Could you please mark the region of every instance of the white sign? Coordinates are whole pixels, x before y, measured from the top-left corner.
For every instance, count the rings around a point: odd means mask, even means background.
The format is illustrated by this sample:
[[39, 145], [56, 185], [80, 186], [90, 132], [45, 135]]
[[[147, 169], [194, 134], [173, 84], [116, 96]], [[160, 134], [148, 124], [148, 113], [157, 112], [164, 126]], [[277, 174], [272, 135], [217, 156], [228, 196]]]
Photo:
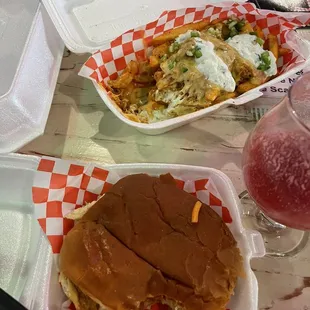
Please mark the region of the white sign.
[[302, 74], [310, 71], [310, 67], [309, 67], [302, 70], [295, 73], [295, 74], [288, 78], [284, 79], [278, 83], [272, 86], [261, 89], [262, 92], [264, 93], [263, 97], [267, 97], [280, 98], [284, 96], [288, 93], [288, 90], [299, 76], [303, 75]]

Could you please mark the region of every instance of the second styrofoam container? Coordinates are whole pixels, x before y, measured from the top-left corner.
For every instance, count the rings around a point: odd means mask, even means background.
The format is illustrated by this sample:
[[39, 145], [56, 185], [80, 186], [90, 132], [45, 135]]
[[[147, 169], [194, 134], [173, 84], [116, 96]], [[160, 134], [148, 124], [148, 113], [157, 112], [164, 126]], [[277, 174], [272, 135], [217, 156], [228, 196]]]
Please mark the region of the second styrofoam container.
[[[229, 211], [232, 220], [228, 221], [227, 225], [237, 242], [239, 248], [243, 257], [245, 276], [239, 279], [233, 295], [227, 307], [231, 310], [257, 310], [258, 302], [258, 285], [254, 274], [250, 266], [250, 260], [255, 257], [262, 257], [265, 253], [264, 242], [259, 232], [244, 229], [239, 212], [240, 208], [240, 202], [237, 194], [230, 180], [224, 173], [212, 168], [167, 164], [127, 164], [99, 166], [95, 164], [86, 164], [84, 163], [45, 157], [39, 165], [39, 169], [34, 182], [34, 193], [39, 193], [34, 195], [35, 206], [37, 219], [45, 223], [50, 219], [48, 227], [44, 224], [43, 226], [48, 237], [56, 235], [60, 236], [64, 235], [63, 226], [58, 224], [63, 222], [61, 218], [55, 219], [51, 218], [48, 214], [48, 202], [54, 201], [62, 201], [63, 193], [74, 189], [76, 200], [71, 201], [70, 208], [75, 208], [75, 204], [82, 204], [81, 200], [86, 189], [81, 189], [81, 181], [86, 176], [90, 177], [86, 190], [96, 195], [101, 193], [105, 183], [114, 184], [118, 179], [132, 174], [143, 173], [154, 176], [158, 176], [162, 174], [170, 173], [177, 179], [187, 182], [187, 189], [191, 191], [194, 185], [193, 181], [202, 180], [208, 180], [206, 189], [221, 200], [221, 206], [226, 207]], [[67, 306], [70, 303], [61, 291], [59, 294], [59, 284], [53, 282], [50, 286], [50, 293], [54, 294], [49, 303], [62, 303]], [[59, 189], [50, 188], [50, 175], [57, 171], [58, 175], [68, 176], [65, 188], [62, 184]], [[205, 195], [205, 192], [199, 190], [198, 196], [204, 203], [211, 204], [209, 195]], [[51, 190], [53, 194], [49, 195], [46, 202], [41, 203], [40, 192], [46, 192]], [[63, 216], [69, 211], [68, 207], [68, 203], [62, 203], [61, 206]], [[222, 216], [223, 214], [222, 208], [217, 206], [210, 206]], [[52, 245], [55, 247], [55, 258], [57, 261], [59, 250], [57, 242]], [[73, 175], [68, 171], [73, 171], [72, 168], [79, 172]], [[52, 275], [57, 277], [57, 271], [53, 271]], [[107, 171], [100, 175], [101, 168]], [[54, 309], [51, 304], [48, 309]], [[41, 212], [46, 209], [46, 214]]]
[[[107, 93], [97, 82], [93, 81], [93, 84], [100, 96], [106, 105], [118, 119], [141, 132], [148, 135], [159, 135], [192, 122], [224, 108], [233, 105], [238, 106], [256, 99], [262, 96], [263, 92], [259, 90], [261, 89], [278, 83], [282, 80], [289, 77], [294, 73], [305, 68], [310, 65], [310, 59], [291, 70], [272, 80], [257, 87], [234, 99], [229, 99], [220, 103], [198, 111], [174, 118], [154, 123], [146, 124], [133, 121], [124, 116], [124, 115], [116, 105]], [[310, 44], [306, 41], [300, 39], [300, 42], [303, 43], [305, 48], [309, 50], [309, 56], [310, 54]]]
[[[126, 31], [146, 24], [157, 18], [164, 11], [192, 7], [201, 7], [207, 4], [215, 4], [219, 6], [230, 6], [235, 2], [244, 3], [245, 0], [224, 2], [220, 0], [215, 0], [206, 2], [205, 0], [159, 0], [155, 1], [147, 0], [137, 0], [133, 2], [129, 2], [126, 0], [119, 0], [115, 6], [110, 1], [102, 0], [69, 0], [64, 3], [62, 0], [42, 0], [58, 31], [68, 48], [75, 53], [82, 53], [87, 52], [92, 53], [100, 49], [107, 49], [109, 42]], [[132, 121], [125, 117], [108, 95], [106, 91], [94, 82], [94, 86], [109, 109], [123, 122], [146, 134], [153, 135], [161, 134], [191, 122], [230, 105], [240, 105], [260, 97], [262, 93], [259, 89], [278, 82], [284, 78], [302, 69], [310, 63], [307, 61], [282, 75], [238, 97], [187, 115], [151, 124], [143, 124]], [[296, 41], [300, 41], [299, 49], [303, 51], [303, 55], [310, 55], [310, 50], [308, 42], [299, 38], [295, 32], [292, 32], [295, 37]], [[281, 15], [286, 16], [294, 13], [280, 13]]]
[[52, 101], [63, 53], [64, 45], [40, 0], [29, 0], [25, 1], [11, 0], [9, 1], [0, 1], [0, 74], [0, 153], [9, 153], [17, 150], [35, 138], [43, 134]]
[[[63, 302], [63, 294], [58, 281], [58, 273], [49, 244], [46, 237], [41, 231], [35, 216], [46, 217], [45, 208], [38, 204], [34, 205], [32, 201], [32, 186], [37, 173], [37, 168], [40, 162], [40, 157], [14, 154], [10, 155], [0, 155], [0, 233], [2, 237], [0, 241], [0, 287], [17, 299], [29, 310], [45, 310], [60, 309]], [[245, 277], [239, 280], [229, 306], [230, 310], [257, 310], [258, 298], [258, 286], [256, 278], [250, 267], [250, 260], [255, 257], [260, 257], [265, 255], [264, 244], [261, 235], [257, 232], [244, 229], [242, 225], [239, 212], [240, 204], [238, 196], [229, 178], [223, 173], [215, 169], [210, 168], [181, 165], [159, 164], [123, 164], [119, 165], [107, 165], [102, 168], [118, 173], [119, 178], [130, 174], [145, 173], [155, 176], [166, 173], [170, 173], [179, 179], [190, 180], [203, 179], [207, 178], [212, 180], [222, 200], [224, 206], [228, 208], [233, 221], [228, 226], [232, 232], [237, 242], [244, 260]], [[68, 163], [60, 159], [50, 159], [60, 161], [58, 167], [66, 167]], [[78, 163], [82, 165], [88, 164]]]
[[[247, 92], [242, 95], [211, 106], [198, 111], [166, 120], [148, 124], [135, 122], [127, 118], [121, 110], [109, 95], [109, 90], [103, 87], [112, 76], [121, 73], [119, 68], [122, 59], [127, 63], [131, 60], [136, 58], [135, 54], [144, 48], [143, 38], [139, 37], [139, 28], [135, 29], [138, 34], [135, 40], [135, 31], [126, 33], [114, 40], [109, 47], [97, 53], [93, 54], [80, 70], [80, 75], [92, 80], [97, 91], [109, 109], [122, 121], [143, 133], [151, 135], [156, 135], [161, 134], [196, 120], [230, 105], [240, 105], [253, 100], [263, 95], [262, 89], [277, 83], [290, 76], [294, 73], [303, 69], [310, 64], [310, 42], [300, 37], [298, 33], [290, 28], [285, 28], [288, 23], [292, 28], [294, 24], [282, 21], [282, 25], [278, 30], [280, 39], [296, 54], [290, 57], [296, 61], [285, 68], [288, 64], [288, 60], [282, 68], [284, 57], [279, 59], [279, 69], [284, 70], [281, 74], [269, 81]], [[221, 3], [216, 9], [225, 11], [231, 13], [237, 7], [242, 16], [247, 18], [254, 17], [251, 23], [260, 22], [263, 17], [267, 25], [273, 25], [278, 19], [266, 11], [257, 11], [248, 17], [241, 9], [245, 10], [246, 5], [238, 5], [232, 8], [229, 3]], [[156, 30], [162, 26], [172, 27], [172, 21], [166, 22], [169, 18], [169, 13], [162, 16], [157, 22]], [[154, 27], [151, 23], [141, 27], [144, 36], [149, 35], [154, 32]], [[309, 16], [303, 15], [296, 17], [300, 25], [309, 22]], [[175, 13], [178, 18], [186, 15], [189, 19], [192, 13], [185, 13], [182, 9]], [[127, 48], [126, 43], [128, 39], [133, 40], [133, 53]], [[106, 59], [109, 52], [113, 54], [112, 61], [104, 63], [103, 59]], [[214, 10], [205, 9], [205, 14], [213, 14]], [[284, 18], [292, 18], [292, 16], [275, 13]], [[264, 27], [264, 31], [270, 31], [268, 27]], [[285, 39], [281, 38], [283, 33]], [[221, 15], [215, 15], [215, 18]], [[203, 7], [198, 9], [204, 10]]]
[[[163, 11], [191, 7], [197, 7], [206, 5], [206, 0], [159, 0], [155, 1], [147, 0], [138, 0], [131, 2], [124, 0], [119, 0], [116, 5], [112, 5], [110, 1], [102, 0], [69, 0], [65, 2], [61, 0], [43, 0], [45, 7], [66, 45], [72, 52], [79, 53], [92, 53], [103, 47], [115, 38], [129, 29], [145, 24], [157, 18]], [[129, 120], [120, 113], [106, 93], [96, 84], [94, 84], [100, 96], [108, 107], [120, 120], [146, 134], [155, 135], [163, 133], [188, 123], [205, 115], [206, 110], [196, 112], [178, 119], [170, 120], [154, 124], [140, 124]], [[260, 95], [259, 91], [248, 95], [239, 100], [240, 104], [254, 99]], [[233, 102], [230, 100], [223, 104], [212, 107], [207, 111], [208, 113], [228, 105]], [[223, 0], [214, 0], [207, 3], [221, 3]], [[246, 1], [243, 0], [239, 1], [233, 1], [242, 3]]]

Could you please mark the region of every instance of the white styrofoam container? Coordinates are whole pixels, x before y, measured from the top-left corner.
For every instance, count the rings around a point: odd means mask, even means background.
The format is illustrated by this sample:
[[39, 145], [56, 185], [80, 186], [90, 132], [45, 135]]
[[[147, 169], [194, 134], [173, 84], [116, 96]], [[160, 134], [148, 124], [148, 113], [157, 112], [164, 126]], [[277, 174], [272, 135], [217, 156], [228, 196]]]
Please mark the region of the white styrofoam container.
[[13, 0], [0, 0], [0, 73], [0, 153], [8, 153], [16, 150], [40, 135], [43, 134], [51, 104], [63, 53], [64, 45], [51, 20], [43, 6], [39, 0], [29, 0], [25, 1]]
[[[65, 3], [61, 0], [42, 0], [60, 35], [69, 49], [76, 53], [94, 52], [103, 47], [112, 40], [129, 29], [134, 28], [147, 23], [157, 18], [165, 10], [169, 10], [190, 7], [197, 7], [205, 5], [207, 0], [159, 0], [155, 1], [145, 0], [137, 0], [129, 2], [128, 0], [119, 0], [116, 6], [112, 5], [110, 0], [70, 0]], [[94, 82], [94, 86], [107, 106], [120, 120], [146, 134], [153, 135], [161, 134], [168, 131], [181, 126], [198, 119], [218, 109], [229, 105], [235, 101], [231, 99], [221, 104], [193, 113], [165, 121], [152, 124], [143, 124], [131, 121], [124, 116], [115, 105], [105, 91], [98, 84]], [[257, 90], [239, 99], [239, 104], [253, 100], [261, 95]], [[224, 0], [214, 0], [206, 3], [221, 3]], [[232, 2], [246, 2], [244, 0]]]
[[[240, 202], [237, 194], [229, 178], [223, 173], [215, 169], [203, 167], [188, 166], [186, 165], [138, 163], [140, 164], [130, 164], [106, 165], [101, 167], [115, 173], [121, 178], [127, 175], [139, 173], [146, 173], [153, 176], [158, 176], [161, 174], [171, 173], [175, 178], [187, 181], [201, 179], [212, 179], [213, 184], [218, 192], [218, 196], [222, 199], [223, 205], [229, 209], [233, 221], [227, 225], [235, 237], [244, 260], [244, 264], [245, 278], [239, 278], [235, 291], [228, 306], [230, 310], [257, 310], [258, 302], [258, 286], [256, 278], [250, 266], [250, 260], [254, 257], [261, 257], [265, 255], [264, 243], [260, 233], [250, 230], [246, 230], [242, 225], [240, 214]], [[64, 293], [59, 294], [59, 284], [52, 283], [50, 287], [50, 294], [53, 293], [54, 298], [50, 298], [50, 302], [53, 302], [52, 306], [56, 306], [57, 302], [61, 303], [64, 302]], [[64, 167], [64, 172], [71, 162], [66, 161], [62, 164], [61, 162], [59, 167]], [[57, 276], [57, 272], [53, 270], [53, 277]], [[42, 182], [45, 178], [40, 173], [37, 178], [43, 177]], [[49, 309], [55, 309], [50, 306]], [[59, 158], [57, 161], [62, 161]], [[77, 163], [82, 165], [84, 163]]]
[[[0, 155], [0, 233], [2, 237], [0, 241], [0, 286], [26, 306], [30, 310], [60, 309], [63, 301], [58, 296], [62, 296], [61, 288], [58, 282], [58, 275], [48, 241], [41, 231], [38, 224], [34, 218], [34, 206], [32, 202], [32, 186], [40, 157], [13, 154], [11, 155]], [[131, 174], [144, 173], [155, 176], [169, 172], [176, 177], [186, 176], [186, 180], [201, 178], [211, 178], [218, 190], [224, 204], [229, 210], [233, 219], [233, 223], [228, 225], [237, 241], [243, 257], [246, 277], [239, 280], [233, 297], [229, 306], [234, 310], [257, 310], [258, 296], [258, 287], [256, 278], [250, 267], [250, 260], [254, 257], [261, 257], [265, 255], [264, 243], [260, 234], [255, 231], [245, 230], [242, 225], [239, 212], [240, 202], [237, 194], [230, 180], [224, 173], [212, 168], [167, 164], [122, 164], [118, 165], [106, 165], [105, 168], [114, 171], [121, 177]], [[8, 257], [3, 262], [3, 257]]]
[[[119, 35], [130, 29], [134, 28], [147, 23], [157, 18], [165, 10], [169, 10], [188, 7], [198, 6], [202, 6], [210, 2], [220, 2], [224, 0], [215, 0], [211, 1], [201, 0], [158, 0], [154, 1], [148, 0], [136, 0], [132, 1], [124, 0], [118, 0], [116, 4], [109, 0], [68, 0], [65, 2], [62, 0], [42, 0], [59, 33], [67, 46], [72, 52], [79, 53], [94, 52]], [[245, 2], [244, 0], [238, 2]]]
[[[169, 131], [202, 118], [209, 114], [213, 113], [219, 110], [232, 105], [238, 106], [263, 96], [263, 92], [260, 89], [279, 83], [284, 79], [289, 77], [293, 74], [305, 68], [310, 65], [310, 42], [300, 38], [300, 46], [305, 54], [309, 56], [307, 60], [294, 68], [279, 76], [251, 90], [236, 98], [227, 100], [218, 104], [216, 104], [198, 111], [174, 118], [150, 124], [140, 123], [130, 120], [123, 114], [110, 97], [105, 89], [102, 88], [97, 82], [93, 81], [93, 84], [100, 96], [106, 105], [113, 113], [116, 117], [128, 125], [147, 135], [155, 135], [162, 134]], [[294, 35], [299, 36], [295, 32]]]
[[[155, 1], [145, 0], [138, 0], [129, 2], [126, 0], [119, 0], [116, 7], [108, 0], [69, 0], [65, 3], [61, 0], [42, 0], [45, 6], [62, 38], [69, 49], [76, 53], [89, 52], [93, 52], [104, 47], [107, 43], [129, 29], [145, 24], [157, 18], [164, 10], [168, 10], [189, 7], [197, 7], [205, 5], [207, 3], [221, 3], [224, 1], [218, 0], [209, 1], [203, 0], [159, 0]], [[226, 107], [230, 105], [240, 105], [262, 96], [260, 89], [278, 82], [285, 78], [302, 69], [309, 64], [310, 58], [306, 62], [280, 76], [234, 99], [230, 99], [226, 101], [199, 111], [175, 118], [151, 124], [143, 124], [132, 121], [125, 117], [115, 105], [104, 89], [94, 82], [94, 86], [109, 109], [122, 121], [130, 126], [134, 127], [141, 132], [146, 134], [153, 135], [161, 134], [194, 121], [218, 110]], [[300, 48], [304, 55], [310, 55], [310, 44], [305, 39], [300, 39], [301, 44]], [[242, 0], [240, 1], [231, 1], [225, 3], [242, 2], [246, 2]], [[285, 16], [292, 13], [279, 13]]]

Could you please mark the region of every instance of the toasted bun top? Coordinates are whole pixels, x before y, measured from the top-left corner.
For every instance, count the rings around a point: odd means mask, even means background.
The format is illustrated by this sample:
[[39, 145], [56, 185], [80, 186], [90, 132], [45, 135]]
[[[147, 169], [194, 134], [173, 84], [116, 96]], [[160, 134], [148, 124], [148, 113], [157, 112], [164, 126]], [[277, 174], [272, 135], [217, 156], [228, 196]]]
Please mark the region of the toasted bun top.
[[195, 295], [193, 290], [175, 281], [165, 277], [162, 273], [140, 258], [136, 254], [126, 247], [108, 232], [102, 225], [89, 221], [84, 222], [80, 222], [69, 232], [64, 241], [60, 255], [60, 270], [64, 274], [84, 293], [100, 304], [112, 309], [142, 309], [149, 300], [158, 301], [164, 298], [169, 302], [190, 309], [218, 309], [216, 308], [206, 308], [203, 299]]
[[207, 205], [202, 206], [199, 216], [199, 222], [195, 224], [191, 223], [191, 214], [197, 198], [177, 188], [171, 176], [165, 176], [160, 179], [143, 174], [126, 176], [118, 182], [86, 213], [82, 219], [69, 233], [65, 239], [60, 256], [60, 270], [86, 294], [113, 309], [137, 309], [148, 300], [168, 299], [187, 309], [203, 309], [208, 310], [223, 309], [233, 291], [238, 277], [242, 272], [242, 260], [234, 238], [222, 219]]

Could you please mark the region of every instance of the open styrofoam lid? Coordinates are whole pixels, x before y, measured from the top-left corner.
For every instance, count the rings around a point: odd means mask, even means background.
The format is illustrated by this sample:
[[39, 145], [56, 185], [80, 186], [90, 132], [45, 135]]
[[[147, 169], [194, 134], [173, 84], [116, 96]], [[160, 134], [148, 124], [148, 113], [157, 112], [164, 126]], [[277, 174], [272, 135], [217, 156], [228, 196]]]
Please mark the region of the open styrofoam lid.
[[188, 0], [135, 0], [131, 1], [125, 0], [119, 0], [115, 1], [107, 0], [42, 0], [58, 31], [67, 47], [73, 52], [78, 53], [93, 52], [105, 46], [105, 44], [128, 30], [148, 23], [156, 19], [163, 11], [187, 7], [196, 7], [203, 6], [211, 2], [222, 2], [224, 1]]
[[0, 257], [0, 287], [19, 300], [28, 277], [30, 276], [36, 261], [36, 254], [38, 250], [40, 232], [40, 228], [34, 217], [34, 208], [32, 200], [31, 186], [38, 163], [31, 158], [27, 159], [17, 156], [12, 155], [4, 156], [0, 156]]
[[64, 45], [40, 0], [29, 0], [25, 1], [15, 0], [0, 0], [0, 97], [0, 154], [13, 152], [40, 135], [43, 134], [51, 104], [63, 54]]
[[0, 0], [0, 44], [1, 48], [0, 53], [0, 97], [7, 93], [11, 86], [19, 64], [20, 59], [22, 56], [23, 52], [32, 24], [35, 15], [39, 4], [39, 0], [29, 0], [25, 1], [15, 0]]
[[6, 155], [0, 155], [0, 262], [0, 287], [24, 305], [28, 310], [46, 310], [49, 303], [49, 309], [60, 309], [59, 302], [52, 297], [57, 294], [59, 289], [57, 273], [53, 269], [53, 264], [51, 247], [39, 224], [34, 215], [34, 205], [32, 199], [32, 186], [39, 162], [39, 157], [16, 154], [10, 154]]

